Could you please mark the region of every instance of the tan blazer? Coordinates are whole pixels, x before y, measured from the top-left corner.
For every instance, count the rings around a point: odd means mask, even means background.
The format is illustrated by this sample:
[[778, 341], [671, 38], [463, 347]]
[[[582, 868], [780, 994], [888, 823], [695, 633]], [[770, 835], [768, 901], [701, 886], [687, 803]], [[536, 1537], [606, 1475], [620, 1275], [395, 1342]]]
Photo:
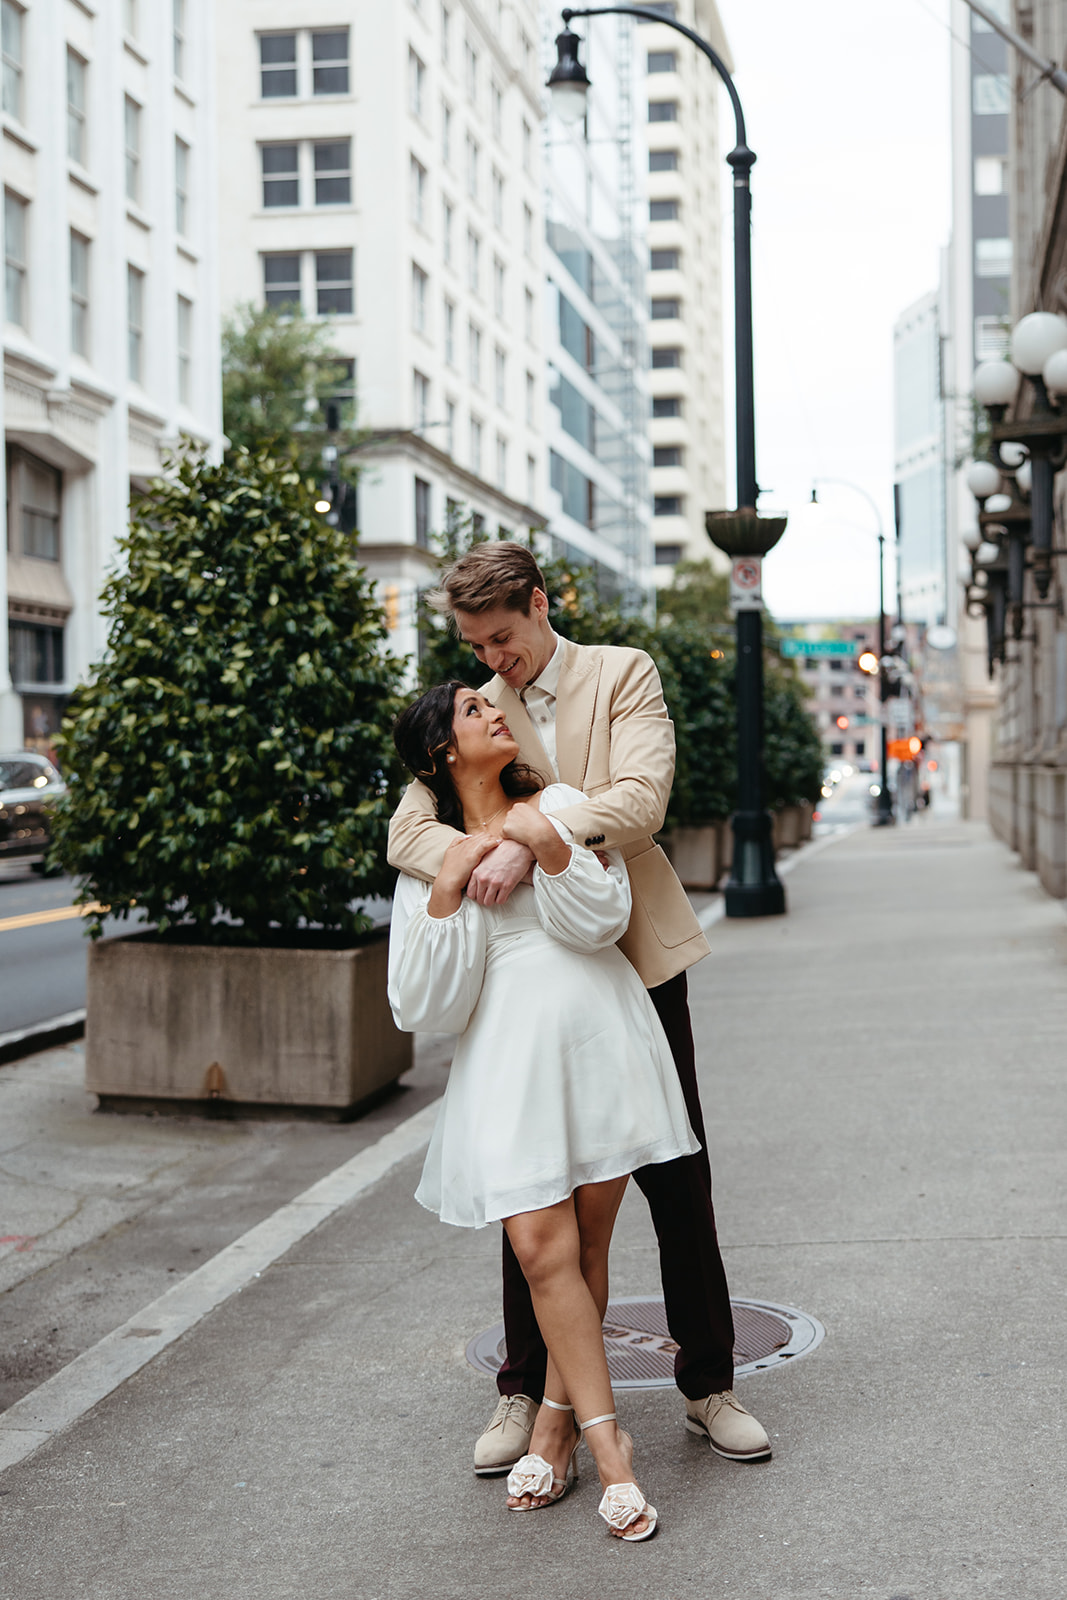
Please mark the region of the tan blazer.
[[[560, 780], [590, 796], [587, 803], [565, 808], [554, 814], [570, 828], [576, 841], [592, 848], [621, 849], [632, 888], [633, 907], [629, 927], [618, 945], [649, 988], [665, 982], [701, 959], [710, 949], [687, 897], [667, 859], [651, 837], [662, 826], [675, 770], [675, 739], [655, 664], [646, 653], [629, 648], [577, 645], [564, 639], [556, 707], [556, 743]], [[390, 824], [388, 858], [392, 866], [428, 881], [435, 878], [454, 830], [437, 822], [433, 794], [418, 780], [409, 787]], [[548, 757], [519, 695], [495, 676], [482, 692], [505, 713], [523, 759], [549, 783], [556, 781]]]

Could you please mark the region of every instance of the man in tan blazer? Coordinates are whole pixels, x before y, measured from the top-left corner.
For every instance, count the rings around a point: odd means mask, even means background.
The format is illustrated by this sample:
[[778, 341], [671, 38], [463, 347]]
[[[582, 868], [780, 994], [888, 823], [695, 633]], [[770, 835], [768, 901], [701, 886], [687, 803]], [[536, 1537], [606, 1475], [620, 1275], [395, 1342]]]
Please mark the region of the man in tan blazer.
[[[658, 1237], [667, 1323], [678, 1347], [675, 1378], [686, 1400], [686, 1426], [729, 1460], [758, 1461], [771, 1457], [768, 1435], [733, 1395], [733, 1327], [728, 1288], [717, 1242], [687, 996], [686, 969], [708, 953], [708, 946], [686, 894], [652, 835], [662, 826], [674, 776], [675, 740], [655, 664], [643, 651], [615, 647], [581, 646], [559, 638], [550, 627], [545, 581], [529, 549], [500, 540], [478, 545], [446, 572], [438, 598], [479, 660], [497, 674], [481, 692], [504, 711], [524, 761], [548, 783], [559, 780], [583, 792], [589, 800], [555, 813], [578, 842], [592, 849], [621, 849], [630, 878], [634, 910], [619, 946], [645, 982], [671, 1045], [693, 1129], [705, 1147], [699, 1154], [638, 1171], [633, 1176], [647, 1198]], [[504, 1234], [504, 1314], [508, 1356], [496, 1379], [502, 1399], [475, 1449], [475, 1471], [484, 1476], [506, 1472], [526, 1450], [543, 1391], [546, 1358], [529, 1291]], [[417, 781], [410, 786], [391, 822], [388, 857], [392, 866], [427, 880], [435, 878], [454, 830], [437, 822], [433, 795]], [[527, 847], [506, 839], [481, 860], [467, 890], [481, 904], [502, 904], [531, 868]]]

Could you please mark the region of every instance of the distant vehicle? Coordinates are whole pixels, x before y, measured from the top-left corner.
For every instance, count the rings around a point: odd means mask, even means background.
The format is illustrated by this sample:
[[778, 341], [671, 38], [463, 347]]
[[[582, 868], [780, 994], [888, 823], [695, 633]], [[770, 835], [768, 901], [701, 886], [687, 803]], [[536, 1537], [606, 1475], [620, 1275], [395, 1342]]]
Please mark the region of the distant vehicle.
[[45, 872], [45, 855], [51, 839], [50, 813], [57, 800], [66, 792], [66, 786], [54, 764], [36, 752], [23, 751], [0, 756], [0, 861], [23, 859], [35, 870]]

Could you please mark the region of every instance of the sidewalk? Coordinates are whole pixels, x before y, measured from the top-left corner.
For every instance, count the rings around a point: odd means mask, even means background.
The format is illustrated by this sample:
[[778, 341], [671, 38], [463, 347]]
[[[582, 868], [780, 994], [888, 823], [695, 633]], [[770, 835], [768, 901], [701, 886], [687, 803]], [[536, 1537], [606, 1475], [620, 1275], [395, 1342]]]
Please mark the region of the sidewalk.
[[[499, 1233], [445, 1229], [410, 1199], [422, 1157], [408, 1154], [57, 1436], [0, 1476], [0, 1600], [610, 1600], [722, 1595], [741, 1600], [1063, 1600], [1064, 1578], [1063, 1100], [1067, 1041], [1067, 917], [982, 827], [927, 820], [899, 830], [862, 830], [797, 863], [787, 881], [788, 917], [711, 927], [712, 956], [692, 973], [692, 995], [724, 1253], [734, 1294], [800, 1306], [827, 1327], [815, 1353], [744, 1382], [743, 1397], [771, 1431], [775, 1460], [747, 1469], [717, 1459], [681, 1429], [678, 1399], [668, 1390], [621, 1393], [619, 1410], [636, 1437], [639, 1478], [661, 1512], [662, 1533], [648, 1546], [619, 1547], [599, 1525], [588, 1457], [576, 1493], [544, 1514], [508, 1518], [499, 1481], [473, 1478], [469, 1448], [494, 1398], [490, 1383], [464, 1362], [467, 1339], [499, 1320]], [[71, 1308], [51, 1283], [107, 1251], [112, 1287], [126, 1236], [136, 1259], [122, 1306], [97, 1309], [96, 1329], [139, 1316], [163, 1289], [252, 1228], [342, 1161], [373, 1159], [372, 1141], [399, 1121], [380, 1107], [379, 1122], [329, 1129], [124, 1122], [122, 1142], [143, 1151], [120, 1229], [99, 1214], [93, 1243], [22, 1279], [1, 1301], [42, 1329], [43, 1307]], [[613, 1293], [624, 1297], [658, 1289], [655, 1244], [642, 1202], [628, 1195], [614, 1250]], [[92, 1124], [101, 1187], [123, 1147], [80, 1111], [68, 1051], [45, 1061], [69, 1107], [69, 1146]], [[27, 1429], [48, 1392], [29, 1389], [11, 1379], [8, 1419]], [[22, 1137], [20, 1176], [56, 1165], [60, 1153]], [[0, 1180], [11, 1168], [7, 1076], [0, 1068]], [[444, 1075], [431, 1063], [404, 1110], [430, 1101]], [[38, 1232], [29, 1213], [0, 1234]], [[60, 1321], [71, 1354], [90, 1345]], [[4, 1271], [30, 1254], [1, 1246]]]

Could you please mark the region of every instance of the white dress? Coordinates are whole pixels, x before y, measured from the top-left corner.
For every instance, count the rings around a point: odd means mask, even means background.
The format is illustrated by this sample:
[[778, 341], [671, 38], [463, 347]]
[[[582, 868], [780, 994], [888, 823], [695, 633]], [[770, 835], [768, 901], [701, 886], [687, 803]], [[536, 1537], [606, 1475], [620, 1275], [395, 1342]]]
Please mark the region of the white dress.
[[[427, 915], [430, 885], [401, 874], [394, 899], [389, 958], [389, 1000], [399, 1029], [460, 1034], [447, 1084], [415, 1199], [449, 1223], [473, 1227], [559, 1202], [581, 1184], [616, 1178], [642, 1167], [695, 1153], [700, 1147], [689, 1124], [677, 1072], [660, 1022], [638, 974], [615, 946], [630, 917], [630, 887], [621, 856], [613, 851], [606, 871], [591, 851], [572, 844], [570, 864], [554, 877], [535, 867], [534, 884], [518, 886], [503, 907], [483, 908], [465, 896], [458, 911], [440, 920]], [[539, 804], [546, 814], [585, 798], [570, 787], [556, 783], [542, 792]]]

